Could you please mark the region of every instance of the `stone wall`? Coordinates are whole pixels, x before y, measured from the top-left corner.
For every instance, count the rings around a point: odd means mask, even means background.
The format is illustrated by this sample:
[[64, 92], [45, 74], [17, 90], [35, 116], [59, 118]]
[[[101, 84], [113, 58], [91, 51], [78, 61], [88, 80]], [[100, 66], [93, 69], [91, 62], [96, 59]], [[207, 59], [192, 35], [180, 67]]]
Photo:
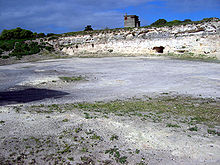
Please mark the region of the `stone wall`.
[[220, 21], [213, 21], [211, 22], [198, 24], [184, 25], [171, 27], [151, 28], [141, 28], [125, 29], [121, 29], [114, 31], [100, 31], [100, 33], [90, 34], [84, 35], [80, 35], [65, 37], [61, 37], [57, 40], [49, 41], [53, 44], [67, 54], [72, 55], [83, 53], [100, 53], [98, 54], [113, 53], [123, 55], [123, 54], [130, 55], [139, 55], [158, 54], [157, 47], [164, 47], [163, 54], [172, 53], [184, 54], [189, 53], [197, 55], [204, 55], [208, 57], [216, 57], [220, 60]]
[[139, 17], [135, 15], [127, 15], [127, 13], [124, 17], [124, 27], [140, 27], [140, 24]]

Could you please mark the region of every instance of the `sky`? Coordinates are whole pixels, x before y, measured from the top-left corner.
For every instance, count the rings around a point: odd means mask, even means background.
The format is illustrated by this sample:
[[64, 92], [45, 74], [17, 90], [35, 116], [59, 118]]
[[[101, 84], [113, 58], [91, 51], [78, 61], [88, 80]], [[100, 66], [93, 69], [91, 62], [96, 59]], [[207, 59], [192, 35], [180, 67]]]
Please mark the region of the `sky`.
[[33, 32], [54, 33], [60, 34], [61, 33], [84, 30], [85, 26], [92, 25], [92, 29], [119, 28], [123, 27], [125, 12], [129, 15], [138, 15], [141, 22], [141, 26], [149, 25], [159, 19], [165, 19], [168, 21], [190, 19], [194, 21], [204, 19], [202, 18], [216, 17], [220, 18], [220, 0], [0, 0], [0, 32], [4, 29], [11, 29], [19, 27], [33, 31]]

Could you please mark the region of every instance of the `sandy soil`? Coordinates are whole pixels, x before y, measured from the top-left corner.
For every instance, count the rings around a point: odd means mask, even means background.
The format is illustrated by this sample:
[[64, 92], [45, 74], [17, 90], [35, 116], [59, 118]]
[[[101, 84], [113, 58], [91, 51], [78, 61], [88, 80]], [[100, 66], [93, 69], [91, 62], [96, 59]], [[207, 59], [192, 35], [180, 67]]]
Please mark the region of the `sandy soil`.
[[[164, 114], [159, 114], [149, 111], [146, 115], [139, 113], [135, 115], [127, 114], [122, 115], [111, 113], [106, 113], [101, 111], [89, 111], [76, 108], [66, 108], [62, 107], [59, 111], [59, 105], [46, 106], [41, 105], [39, 106], [13, 106], [1, 107], [1, 113], [0, 117], [1, 125], [1, 131], [0, 162], [3, 164], [64, 164], [219, 164], [220, 138], [215, 134], [211, 134], [206, 131], [210, 128], [206, 124], [190, 123], [190, 119], [187, 121], [183, 121], [183, 116], [169, 117]], [[219, 125], [212, 125], [212, 129], [219, 130]], [[198, 127], [197, 131], [193, 131], [188, 128]], [[174, 125], [169, 126], [170, 122]]]

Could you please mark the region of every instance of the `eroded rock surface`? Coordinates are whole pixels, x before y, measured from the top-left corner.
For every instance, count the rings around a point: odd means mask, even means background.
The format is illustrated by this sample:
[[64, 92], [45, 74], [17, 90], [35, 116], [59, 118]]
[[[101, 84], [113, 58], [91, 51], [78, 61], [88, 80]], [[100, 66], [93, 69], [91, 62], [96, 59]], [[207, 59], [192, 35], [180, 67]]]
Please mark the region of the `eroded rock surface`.
[[197, 24], [193, 24], [170, 27], [150, 28], [121, 29], [113, 31], [108, 30], [98, 33], [81, 35], [77, 35], [68, 37], [61, 37], [57, 40], [50, 41], [55, 47], [59, 48], [64, 52], [70, 55], [76, 56], [80, 53], [97, 53], [102, 54], [106, 53], [119, 54], [130, 54], [134, 55], [157, 54], [158, 52], [152, 48], [157, 47], [164, 47], [163, 54], [174, 53], [182, 54], [187, 53], [191, 53], [197, 55], [204, 55], [208, 57], [212, 57], [220, 59], [220, 21], [214, 20], [212, 22], [208, 22]]

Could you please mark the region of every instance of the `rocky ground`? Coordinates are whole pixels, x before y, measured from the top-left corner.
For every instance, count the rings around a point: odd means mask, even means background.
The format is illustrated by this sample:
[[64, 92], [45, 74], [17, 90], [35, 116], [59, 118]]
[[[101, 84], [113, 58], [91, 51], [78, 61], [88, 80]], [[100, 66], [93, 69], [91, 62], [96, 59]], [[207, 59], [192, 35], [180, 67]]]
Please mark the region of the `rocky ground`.
[[0, 146], [0, 164], [132, 164], [219, 164], [220, 142], [220, 117], [219, 64], [195, 61], [186, 61], [156, 58], [134, 57], [127, 58], [116, 57], [114, 58], [99, 58], [95, 59], [79, 58], [53, 60], [1, 66], [0, 70]]
[[26, 105], [1, 107], [1, 135], [0, 160], [1, 164], [219, 164], [219, 153], [220, 149], [219, 114], [220, 101], [212, 99], [197, 99], [189, 97], [173, 96], [166, 95], [153, 98], [149, 97], [138, 99], [119, 100], [111, 102], [105, 102], [87, 103], [40, 105], [24, 106]]

